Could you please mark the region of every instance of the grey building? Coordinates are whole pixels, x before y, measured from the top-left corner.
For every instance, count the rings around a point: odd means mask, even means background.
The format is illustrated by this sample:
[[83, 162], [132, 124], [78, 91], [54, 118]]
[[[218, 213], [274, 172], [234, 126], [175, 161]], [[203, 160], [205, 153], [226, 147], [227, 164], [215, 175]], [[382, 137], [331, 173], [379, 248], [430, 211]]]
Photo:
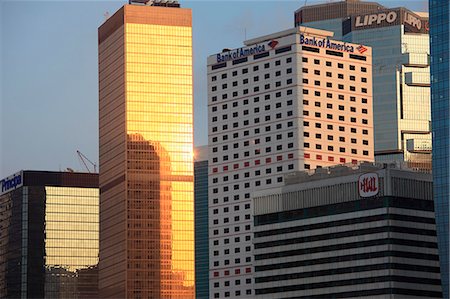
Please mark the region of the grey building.
[[194, 175], [195, 219], [195, 279], [196, 299], [209, 299], [209, 249], [208, 226], [208, 147], [206, 146], [195, 147], [194, 156]]
[[431, 169], [431, 120], [429, 54], [429, 33], [428, 14], [411, 11], [405, 8], [387, 8], [375, 2], [370, 2], [355, 0], [343, 1], [302, 7], [295, 12], [295, 26], [304, 26], [333, 31], [335, 39], [356, 43], [361, 43], [372, 47], [373, 75], [373, 93], [375, 157], [377, 162], [406, 161], [413, 167]]
[[254, 199], [254, 223], [255, 293], [257, 298], [344, 298], [359, 297], [382, 298], [438, 298], [442, 296], [432, 191], [432, 174], [415, 172], [390, 165], [377, 166], [370, 163], [352, 167], [338, 166], [326, 169], [318, 169], [314, 172], [298, 172], [287, 176], [283, 187], [260, 192]]

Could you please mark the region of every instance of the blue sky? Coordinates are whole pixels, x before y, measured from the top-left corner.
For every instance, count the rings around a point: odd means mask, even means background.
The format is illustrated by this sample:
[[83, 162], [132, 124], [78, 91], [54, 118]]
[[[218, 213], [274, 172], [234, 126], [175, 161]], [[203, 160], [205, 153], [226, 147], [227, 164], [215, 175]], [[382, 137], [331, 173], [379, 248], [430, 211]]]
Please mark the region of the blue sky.
[[[78, 159], [76, 150], [80, 150], [93, 161], [98, 162], [98, 103], [97, 28], [105, 21], [105, 14], [112, 14], [128, 1], [40, 1], [0, 0], [0, 158], [0, 179], [21, 169], [54, 170], [64, 170], [68, 167], [81, 171], [85, 170]], [[181, 6], [193, 9], [194, 61], [194, 139], [195, 145], [207, 145], [206, 57], [227, 48], [241, 47], [243, 40], [287, 29], [293, 26], [293, 12], [303, 5], [326, 1], [301, 0], [297, 1], [196, 1], [180, 0]], [[405, 6], [415, 10], [427, 10], [427, 0], [407, 1], [376, 1], [388, 7]]]

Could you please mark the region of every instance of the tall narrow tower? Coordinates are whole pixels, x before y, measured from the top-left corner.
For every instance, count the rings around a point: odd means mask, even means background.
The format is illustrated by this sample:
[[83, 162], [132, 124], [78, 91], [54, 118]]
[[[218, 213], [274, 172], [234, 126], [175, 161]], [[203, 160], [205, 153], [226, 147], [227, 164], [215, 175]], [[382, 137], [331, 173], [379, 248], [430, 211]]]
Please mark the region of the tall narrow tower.
[[140, 3], [123, 6], [99, 28], [99, 79], [100, 194], [100, 249], [99, 278], [100, 298], [194, 298], [194, 225], [193, 178], [193, 112], [192, 71], [192, 26], [191, 9], [180, 9], [178, 2], [135, 1]]
[[450, 293], [449, 286], [450, 282], [449, 273], [450, 260], [449, 247], [449, 223], [450, 209], [449, 205], [450, 197], [450, 151], [449, 147], [450, 141], [450, 92], [449, 85], [450, 65], [449, 54], [448, 50], [450, 45], [450, 1], [429, 0], [430, 22], [431, 88], [432, 123], [433, 137], [433, 190], [436, 218], [436, 225], [438, 240], [438, 244], [440, 259], [440, 266], [443, 294], [443, 298], [450, 298]]

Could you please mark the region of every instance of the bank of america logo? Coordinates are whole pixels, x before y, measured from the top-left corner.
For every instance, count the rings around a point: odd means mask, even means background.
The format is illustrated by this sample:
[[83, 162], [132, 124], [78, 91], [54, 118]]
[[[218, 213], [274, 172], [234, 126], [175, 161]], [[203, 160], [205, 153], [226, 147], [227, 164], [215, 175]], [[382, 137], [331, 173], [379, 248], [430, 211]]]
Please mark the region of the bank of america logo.
[[361, 54], [367, 51], [368, 49], [362, 45], [358, 46], [356, 49], [360, 52], [358, 53], [362, 53]]
[[279, 42], [274, 40], [271, 41], [267, 44], [273, 49], [277, 46]]

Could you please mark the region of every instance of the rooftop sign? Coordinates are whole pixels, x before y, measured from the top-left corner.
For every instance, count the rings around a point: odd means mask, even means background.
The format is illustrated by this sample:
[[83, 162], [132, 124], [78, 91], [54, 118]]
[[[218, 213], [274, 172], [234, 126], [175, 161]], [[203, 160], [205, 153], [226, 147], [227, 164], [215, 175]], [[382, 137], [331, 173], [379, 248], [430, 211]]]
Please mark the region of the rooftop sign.
[[358, 15], [351, 16], [351, 30], [360, 30], [385, 27], [392, 26], [404, 25], [405, 32], [418, 33], [429, 33], [429, 27], [428, 20], [420, 17], [409, 10], [404, 8], [399, 8], [397, 9], [393, 9]]
[[331, 40], [327, 38], [320, 38], [304, 36], [302, 33], [300, 36], [300, 44], [303, 45], [325, 48], [331, 50], [354, 53], [354, 46], [345, 42], [342, 42]]
[[379, 178], [377, 173], [367, 173], [365, 174], [360, 176], [358, 182], [358, 186], [359, 196], [364, 198], [376, 196], [379, 192]]
[[252, 55], [261, 53], [266, 51], [266, 45], [264, 44], [259, 44], [249, 47], [244, 47], [220, 53], [219, 52], [216, 56], [217, 58], [216, 62], [219, 63], [242, 58]]
[[23, 174], [21, 170], [20, 172], [19, 172], [8, 177], [0, 181], [0, 186], [1, 188], [0, 195], [2, 195], [6, 193], [16, 189], [23, 186]]

